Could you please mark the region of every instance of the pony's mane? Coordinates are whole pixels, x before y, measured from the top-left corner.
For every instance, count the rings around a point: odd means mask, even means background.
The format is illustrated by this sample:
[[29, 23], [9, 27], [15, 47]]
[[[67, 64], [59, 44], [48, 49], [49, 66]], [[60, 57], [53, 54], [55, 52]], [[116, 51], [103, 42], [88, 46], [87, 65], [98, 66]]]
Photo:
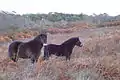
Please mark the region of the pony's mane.
[[37, 36], [33, 39], [35, 40], [39, 40], [40, 36], [42, 39], [42, 36], [48, 36], [45, 34], [41, 34]]
[[40, 36], [39, 34], [38, 36], [37, 36], [32, 40], [38, 40]]
[[74, 37], [72, 38], [71, 38], [63, 42], [61, 45], [67, 44], [73, 42], [77, 39], [79, 39], [79, 37]]

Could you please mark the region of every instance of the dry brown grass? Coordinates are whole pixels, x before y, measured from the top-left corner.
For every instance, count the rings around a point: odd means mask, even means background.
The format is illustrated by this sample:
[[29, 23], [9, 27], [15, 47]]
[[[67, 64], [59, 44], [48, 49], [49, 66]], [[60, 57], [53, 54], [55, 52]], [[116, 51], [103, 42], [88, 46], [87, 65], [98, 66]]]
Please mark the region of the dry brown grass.
[[[76, 47], [74, 48], [72, 56], [70, 61], [66, 61], [64, 56], [56, 59], [55, 55], [54, 57], [53, 55], [49, 60], [45, 61], [44, 62], [41, 57], [37, 63], [33, 65], [32, 65], [29, 60], [21, 60], [17, 63], [14, 63], [6, 59], [1, 60], [0, 69], [1, 72], [4, 68], [4, 71], [0, 73], [4, 74], [4, 75], [0, 77], [4, 78], [4, 76], [7, 76], [8, 79], [9, 80], [120, 80], [120, 38], [120, 31], [118, 30], [112, 30], [114, 31], [104, 32], [103, 35], [93, 34], [89, 34], [88, 32], [86, 39], [84, 36], [84, 45], [82, 48]], [[50, 35], [48, 41], [50, 43], [58, 43], [58, 44], [70, 37], [76, 35], [77, 36], [82, 34], [77, 33], [73, 34], [64, 34]], [[6, 79], [2, 79], [4, 80], [8, 80]]]
[[[49, 78], [47, 80], [52, 79], [52, 80], [56, 80], [60, 78], [63, 80], [82, 80], [88, 80], [86, 79], [95, 80], [114, 80], [120, 80], [120, 62], [120, 49], [119, 51], [120, 45], [120, 39], [119, 32], [115, 31], [115, 32], [106, 33], [104, 36], [94, 37], [93, 37], [87, 41], [86, 42], [83, 48], [80, 48], [82, 49], [76, 47], [74, 51], [72, 56], [73, 56], [72, 60], [69, 62], [64, 61], [66, 60], [57, 59], [59, 61], [56, 61], [56, 59], [52, 59], [44, 63], [40, 69], [39, 73], [42, 73], [41, 76], [45, 76], [45, 77], [49, 75]], [[83, 78], [82, 77], [78, 77], [81, 78], [83, 79], [78, 79], [77, 77], [75, 77], [76, 74], [80, 76], [83, 76]], [[62, 78], [64, 76], [70, 79], [64, 79]], [[89, 76], [88, 77], [88, 78], [85, 77]], [[60, 75], [62, 76], [61, 78]], [[81, 73], [82, 71], [82, 75]], [[60, 74], [64, 74], [62, 75]], [[72, 75], [74, 76], [71, 76]]]

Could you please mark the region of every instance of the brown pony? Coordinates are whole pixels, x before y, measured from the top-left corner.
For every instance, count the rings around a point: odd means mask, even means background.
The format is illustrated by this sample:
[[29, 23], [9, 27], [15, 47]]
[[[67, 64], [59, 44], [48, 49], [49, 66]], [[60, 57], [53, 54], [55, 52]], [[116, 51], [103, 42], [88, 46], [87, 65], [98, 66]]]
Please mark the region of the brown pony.
[[74, 37], [72, 38], [71, 38], [64, 42], [60, 45], [53, 44], [49, 44], [44, 47], [44, 59], [48, 59], [49, 57], [49, 55], [50, 57], [52, 53], [53, 54], [57, 56], [65, 56], [67, 61], [68, 58], [70, 61], [70, 57], [72, 53], [72, 51], [75, 45], [80, 46], [78, 47], [82, 47], [83, 46], [79, 39], [79, 37]]
[[37, 36], [36, 36], [33, 40], [26, 42], [15, 41], [10, 44], [9, 47], [8, 52], [10, 59], [14, 61], [15, 62], [19, 61], [18, 60], [18, 58], [21, 58], [26, 59], [30, 58], [32, 63], [37, 62], [39, 56], [41, 51], [41, 47], [42, 48], [44, 43], [47, 43], [47, 35], [45, 34], [41, 34]]

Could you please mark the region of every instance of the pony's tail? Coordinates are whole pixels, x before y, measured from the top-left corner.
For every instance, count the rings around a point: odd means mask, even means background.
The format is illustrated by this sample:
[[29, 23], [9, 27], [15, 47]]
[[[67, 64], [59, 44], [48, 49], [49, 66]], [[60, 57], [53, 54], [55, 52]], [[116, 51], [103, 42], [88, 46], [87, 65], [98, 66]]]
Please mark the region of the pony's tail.
[[14, 42], [10, 44], [8, 50], [8, 56], [12, 61], [16, 62], [16, 58], [18, 50], [19, 45], [23, 42]]
[[12, 61], [16, 62], [15, 57], [14, 53], [15, 54], [9, 47], [8, 52], [8, 59], [9, 57]]

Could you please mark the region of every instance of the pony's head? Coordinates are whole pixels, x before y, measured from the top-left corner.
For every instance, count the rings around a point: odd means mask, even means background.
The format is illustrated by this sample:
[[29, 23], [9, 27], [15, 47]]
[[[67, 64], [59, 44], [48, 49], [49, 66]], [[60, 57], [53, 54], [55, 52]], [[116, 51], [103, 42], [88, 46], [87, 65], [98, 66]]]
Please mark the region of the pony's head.
[[76, 39], [76, 44], [74, 44], [80, 47], [82, 47], [83, 46], [81, 41], [80, 41], [79, 37], [74, 38]]
[[41, 34], [39, 35], [34, 39], [40, 41], [44, 44], [45, 43], [47, 43], [47, 34]]

